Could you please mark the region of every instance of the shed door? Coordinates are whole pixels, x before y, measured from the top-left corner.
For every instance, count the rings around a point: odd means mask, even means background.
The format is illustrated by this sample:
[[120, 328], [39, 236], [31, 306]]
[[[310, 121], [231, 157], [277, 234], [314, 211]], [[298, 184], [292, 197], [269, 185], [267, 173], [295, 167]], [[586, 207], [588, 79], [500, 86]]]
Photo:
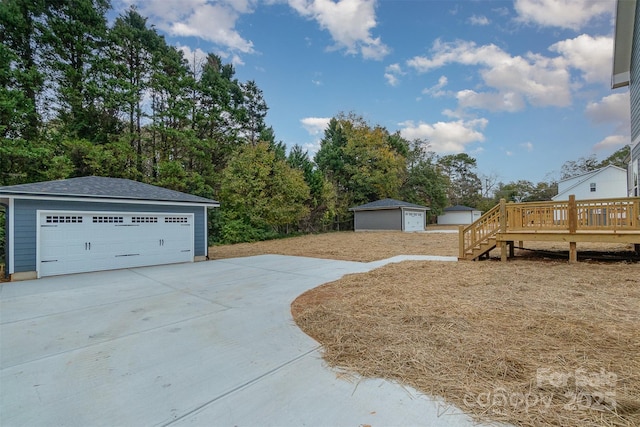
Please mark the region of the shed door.
[[419, 231], [424, 231], [425, 218], [424, 217], [424, 212], [416, 211], [404, 211], [404, 231], [408, 232]]
[[170, 214], [87, 212], [40, 212], [38, 217], [39, 221], [37, 268], [39, 277], [64, 274], [193, 261], [193, 241], [194, 237], [193, 214]]

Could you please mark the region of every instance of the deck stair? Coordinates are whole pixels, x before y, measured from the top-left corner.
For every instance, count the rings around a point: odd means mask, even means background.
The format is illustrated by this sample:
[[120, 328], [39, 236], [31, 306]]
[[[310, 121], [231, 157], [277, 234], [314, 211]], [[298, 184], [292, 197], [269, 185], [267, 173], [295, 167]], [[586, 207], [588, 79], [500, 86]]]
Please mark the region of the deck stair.
[[640, 252], [640, 197], [609, 199], [577, 200], [571, 195], [568, 201], [553, 201], [518, 203], [508, 203], [503, 199], [474, 223], [467, 226], [459, 226], [459, 260], [476, 260], [488, 255], [490, 251], [498, 247], [501, 251], [501, 259], [505, 260], [514, 253], [514, 242], [533, 241], [560, 241], [569, 243], [569, 260], [574, 263], [577, 259], [576, 242], [626, 243], [635, 245], [636, 252]]

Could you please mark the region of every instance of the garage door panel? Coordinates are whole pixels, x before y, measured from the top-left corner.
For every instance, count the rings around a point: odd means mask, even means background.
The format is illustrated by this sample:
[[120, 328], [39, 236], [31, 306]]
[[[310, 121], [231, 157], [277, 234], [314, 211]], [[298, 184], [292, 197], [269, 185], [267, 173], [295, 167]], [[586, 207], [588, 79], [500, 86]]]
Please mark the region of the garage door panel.
[[135, 267], [160, 264], [193, 261], [193, 215], [120, 213], [95, 213], [73, 214], [58, 212], [40, 213], [40, 231], [38, 241], [39, 258], [38, 272], [40, 276]]
[[404, 231], [424, 231], [424, 212], [404, 211]]

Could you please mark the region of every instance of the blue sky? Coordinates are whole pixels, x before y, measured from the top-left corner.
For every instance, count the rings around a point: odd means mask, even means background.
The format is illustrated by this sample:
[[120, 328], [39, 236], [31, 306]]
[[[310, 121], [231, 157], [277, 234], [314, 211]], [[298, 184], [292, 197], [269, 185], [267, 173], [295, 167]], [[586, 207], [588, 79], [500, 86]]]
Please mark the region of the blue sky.
[[212, 51], [236, 66], [236, 76], [242, 81], [255, 80], [269, 107], [266, 123], [275, 129], [276, 138], [290, 146], [303, 145], [313, 156], [328, 120], [340, 112], [354, 112], [373, 124], [379, 124], [410, 139], [427, 140], [431, 150], [441, 155], [465, 152], [476, 158], [480, 174], [497, 176], [503, 182], [521, 179], [535, 181], [557, 179], [563, 162], [595, 154], [601, 160], [630, 141], [628, 89], [610, 90], [615, 0], [461, 0], [114, 0], [116, 13], [133, 4], [175, 46], [183, 50], [190, 61]]

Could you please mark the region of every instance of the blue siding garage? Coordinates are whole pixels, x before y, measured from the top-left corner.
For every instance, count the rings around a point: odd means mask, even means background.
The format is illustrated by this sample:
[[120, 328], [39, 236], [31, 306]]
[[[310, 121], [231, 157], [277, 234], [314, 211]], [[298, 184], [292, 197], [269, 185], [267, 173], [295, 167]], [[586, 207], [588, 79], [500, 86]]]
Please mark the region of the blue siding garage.
[[86, 177], [59, 181], [0, 187], [0, 202], [4, 204], [7, 215], [6, 227], [7, 247], [6, 272], [14, 280], [60, 274], [199, 260], [207, 257], [207, 209], [219, 206], [216, 201], [129, 180], [97, 177]]

